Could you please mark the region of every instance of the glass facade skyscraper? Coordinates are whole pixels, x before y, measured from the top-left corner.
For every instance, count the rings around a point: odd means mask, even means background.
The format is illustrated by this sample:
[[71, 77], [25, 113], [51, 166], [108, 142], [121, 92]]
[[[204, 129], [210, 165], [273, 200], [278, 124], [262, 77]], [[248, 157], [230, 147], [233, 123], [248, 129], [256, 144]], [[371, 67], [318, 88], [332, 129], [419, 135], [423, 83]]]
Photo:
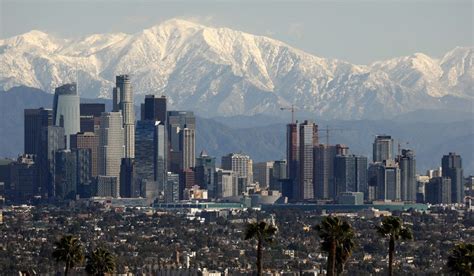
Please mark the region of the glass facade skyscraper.
[[373, 162], [382, 162], [385, 160], [392, 160], [393, 158], [393, 140], [391, 136], [385, 135], [377, 135], [375, 138], [373, 145]]
[[54, 125], [64, 127], [64, 133], [66, 136], [66, 148], [70, 150], [70, 135], [80, 132], [80, 101], [79, 97], [77, 93], [77, 87], [76, 83], [72, 83], [63, 85], [55, 89], [54, 99], [53, 106], [53, 119]]
[[442, 176], [446, 177], [451, 179], [451, 203], [462, 203], [464, 198], [464, 180], [463, 175], [462, 160], [461, 156], [455, 153], [451, 152], [449, 154], [442, 157]]

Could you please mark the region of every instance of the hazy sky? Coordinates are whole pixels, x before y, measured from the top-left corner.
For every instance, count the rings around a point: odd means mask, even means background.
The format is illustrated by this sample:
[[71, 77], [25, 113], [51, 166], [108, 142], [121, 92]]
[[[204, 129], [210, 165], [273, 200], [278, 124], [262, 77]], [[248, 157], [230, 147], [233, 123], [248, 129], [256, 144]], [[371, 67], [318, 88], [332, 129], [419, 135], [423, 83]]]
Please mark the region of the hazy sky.
[[343, 59], [355, 63], [366, 64], [376, 60], [420, 52], [439, 57], [456, 46], [473, 46], [473, 1], [448, 0], [415, 1], [411, 0], [397, 1], [380, 0], [376, 1], [249, 1], [168, 1], [119, 1], [105, 0], [61, 1], [39, 0], [34, 1], [14, 0], [0, 0], [0, 38], [5, 38], [36, 29], [52, 33], [61, 37], [73, 37], [95, 33], [114, 32], [133, 33], [173, 17], [188, 19], [212, 26], [227, 27], [259, 35], [264, 35], [281, 40], [293, 46], [319, 56]]

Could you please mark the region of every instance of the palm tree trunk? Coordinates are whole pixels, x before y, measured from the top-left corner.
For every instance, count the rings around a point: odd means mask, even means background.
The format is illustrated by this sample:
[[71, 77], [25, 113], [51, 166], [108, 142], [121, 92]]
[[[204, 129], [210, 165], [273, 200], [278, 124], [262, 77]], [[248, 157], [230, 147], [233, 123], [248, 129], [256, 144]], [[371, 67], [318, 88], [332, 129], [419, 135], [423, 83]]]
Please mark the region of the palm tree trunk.
[[66, 262], [64, 275], [67, 276], [69, 271], [69, 264], [70, 263]]
[[336, 256], [336, 242], [334, 239], [332, 242], [331, 240], [330, 250], [328, 256], [327, 271], [327, 275], [329, 276], [333, 276], [335, 275], [336, 261], [335, 262]]
[[395, 242], [393, 238], [394, 237], [391, 237], [389, 243], [389, 269], [388, 267], [389, 276], [392, 276], [393, 274], [393, 262]]
[[260, 239], [258, 239], [257, 252], [257, 275], [260, 276], [262, 275], [263, 268], [262, 257], [262, 240]]

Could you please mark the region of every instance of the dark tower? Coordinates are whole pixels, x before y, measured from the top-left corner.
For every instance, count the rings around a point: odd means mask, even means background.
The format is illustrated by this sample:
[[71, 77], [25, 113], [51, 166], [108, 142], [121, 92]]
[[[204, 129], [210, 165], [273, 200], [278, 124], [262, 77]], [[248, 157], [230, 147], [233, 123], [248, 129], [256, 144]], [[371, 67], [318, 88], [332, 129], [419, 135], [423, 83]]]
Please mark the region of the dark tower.
[[450, 152], [449, 155], [444, 155], [442, 158], [442, 176], [447, 177], [451, 179], [451, 203], [463, 203], [464, 196], [463, 173], [462, 164], [462, 160], [461, 156], [456, 154], [457, 153]]

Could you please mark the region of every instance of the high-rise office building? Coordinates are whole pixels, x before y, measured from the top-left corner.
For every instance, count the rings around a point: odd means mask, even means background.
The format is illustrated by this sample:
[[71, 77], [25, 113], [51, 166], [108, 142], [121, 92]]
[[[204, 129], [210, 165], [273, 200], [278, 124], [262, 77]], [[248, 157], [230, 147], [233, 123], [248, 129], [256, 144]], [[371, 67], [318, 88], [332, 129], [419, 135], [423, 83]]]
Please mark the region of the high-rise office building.
[[9, 164], [9, 172], [8, 193], [9, 197], [13, 199], [14, 202], [24, 202], [30, 200], [34, 196], [38, 194], [39, 190], [37, 179], [37, 170], [38, 168], [35, 162], [35, 155], [25, 154], [18, 157], [16, 161]]
[[385, 160], [392, 160], [393, 158], [393, 142], [394, 144], [392, 137], [387, 135], [377, 135], [375, 138], [373, 145], [373, 162], [382, 162]]
[[62, 199], [74, 199], [77, 191], [77, 159], [76, 154], [69, 150], [59, 150], [55, 152], [55, 196]]
[[156, 147], [155, 134], [155, 121], [142, 121], [137, 121], [136, 131], [135, 150], [135, 157], [136, 177], [142, 180], [154, 181], [155, 164], [154, 163], [154, 152]]
[[185, 169], [195, 167], [195, 133], [196, 125], [194, 113], [187, 111], [168, 111], [168, 132], [167, 132], [169, 143], [169, 170], [176, 173], [179, 173]]
[[299, 170], [298, 181], [299, 179], [299, 187], [298, 191], [300, 200], [310, 199], [314, 198], [315, 191], [314, 190], [314, 148], [318, 143], [318, 129], [317, 125], [309, 121], [305, 121], [299, 125], [299, 160], [298, 164]]
[[121, 162], [120, 173], [120, 197], [125, 198], [130, 198], [137, 197], [141, 196], [140, 189], [135, 188], [135, 182], [134, 171], [135, 167], [133, 158], [122, 158]]
[[120, 75], [116, 77], [116, 86], [113, 91], [113, 111], [116, 112], [121, 111], [122, 115], [124, 134], [124, 143], [125, 147], [124, 158], [135, 158], [135, 117], [133, 97], [133, 92], [130, 77], [127, 75]]
[[368, 172], [369, 186], [376, 187], [376, 193], [375, 197], [379, 200], [392, 200], [397, 201], [401, 200], [400, 174], [400, 170], [397, 163], [392, 160], [385, 160], [387, 161], [370, 164]]
[[237, 175], [234, 171], [230, 170], [224, 170], [218, 169], [215, 177], [217, 192], [217, 198], [223, 198], [227, 197], [238, 196], [239, 195], [238, 188], [238, 179]]
[[64, 128], [57, 126], [49, 126], [47, 127], [43, 127], [41, 132], [40, 151], [37, 158], [38, 162], [38, 176], [40, 183], [40, 195], [51, 197], [55, 196], [54, 182], [55, 172], [55, 152], [59, 150], [65, 149], [66, 146], [65, 141]]
[[451, 194], [452, 196], [452, 190], [451, 186], [452, 182], [450, 178], [446, 177], [435, 177], [430, 179], [428, 183], [425, 186], [425, 202], [433, 204], [450, 204], [452, 201]]
[[464, 192], [462, 160], [461, 156], [455, 153], [451, 152], [449, 154], [442, 157], [442, 176], [447, 177], [451, 179], [451, 199], [452, 203], [463, 203], [464, 197]]
[[401, 200], [406, 201], [410, 201], [415, 202], [416, 200], [417, 187], [416, 174], [416, 164], [415, 155], [413, 151], [408, 149], [403, 149], [401, 155], [397, 157], [397, 161], [399, 165], [400, 169], [400, 173], [401, 181], [400, 179], [401, 189]]
[[76, 161], [76, 166], [77, 164], [76, 170], [77, 182], [76, 180], [77, 188], [77, 192], [81, 198], [87, 198], [93, 195], [92, 176], [92, 153], [91, 149], [85, 148], [74, 148], [70, 150], [75, 155]]
[[158, 194], [163, 194], [167, 181], [167, 177], [168, 167], [167, 169], [168, 161], [168, 147], [167, 130], [166, 126], [164, 122], [155, 121], [154, 144], [154, 179], [157, 183], [158, 189]]
[[292, 194], [295, 198], [299, 198], [299, 183], [298, 178], [299, 172], [299, 168], [298, 164], [299, 160], [299, 142], [298, 123], [292, 123], [287, 125], [286, 141], [287, 143], [286, 153], [287, 161], [287, 172], [288, 182], [291, 186]]
[[101, 122], [99, 144], [99, 175], [104, 176], [111, 176], [117, 178], [118, 187], [117, 192], [119, 191], [120, 183], [119, 184], [121, 160], [124, 156], [124, 132], [122, 122], [122, 116], [120, 112], [103, 112], [101, 118]]
[[165, 196], [165, 202], [169, 202], [169, 203], [178, 201], [179, 199], [179, 194], [180, 178], [179, 174], [168, 172], [167, 175], [167, 183], [165, 189], [164, 198]]
[[105, 104], [101, 103], [80, 103], [80, 132], [94, 132], [98, 130], [100, 126], [100, 117], [103, 111], [105, 113]]
[[245, 191], [249, 184], [253, 182], [251, 170], [252, 162], [249, 156], [245, 154], [241, 153], [230, 153], [222, 157], [221, 162], [221, 166], [223, 170], [228, 170], [233, 171], [238, 180], [239, 185], [238, 186], [238, 190], [239, 194]]
[[262, 188], [269, 188], [270, 186], [271, 176], [273, 169], [274, 162], [259, 162], [261, 163], [257, 163], [253, 164], [253, 176], [254, 180], [258, 182], [261, 189]]
[[336, 155], [336, 146], [319, 144], [321, 145], [314, 147], [314, 190], [315, 194], [314, 197], [318, 199], [335, 199], [336, 195], [334, 177], [334, 163]]
[[142, 120], [137, 122], [136, 136], [135, 173], [136, 178], [142, 183], [142, 189], [145, 194], [158, 196], [164, 193], [165, 186], [167, 183], [167, 167], [168, 141], [166, 137], [166, 126], [162, 123], [158, 121]]
[[[284, 182], [288, 184], [287, 169], [287, 161], [285, 160], [277, 160], [273, 162], [273, 167], [271, 171], [270, 186], [270, 190], [277, 190], [286, 196], [287, 196], [287, 193], [284, 194], [284, 187]], [[286, 188], [292, 188], [290, 187], [285, 187]]]
[[217, 192], [215, 185], [214, 178], [216, 167], [215, 162], [215, 158], [208, 155], [206, 151], [202, 150], [200, 156], [196, 158], [196, 165], [195, 169], [196, 179], [196, 184], [200, 186], [201, 189], [207, 189], [209, 197], [214, 198]]
[[119, 190], [118, 177], [114, 176], [105, 176], [99, 175], [97, 178], [96, 196], [103, 197], [116, 197], [119, 192]]
[[41, 128], [53, 125], [53, 112], [49, 109], [40, 108], [38, 109], [24, 109], [24, 154], [33, 154], [38, 155], [40, 150], [41, 132]]
[[179, 169], [183, 170], [186, 170], [190, 168], [194, 168], [195, 166], [195, 130], [191, 128], [187, 128], [182, 129], [180, 135], [180, 145], [181, 161], [182, 167]]
[[77, 93], [77, 88], [76, 83], [72, 83], [63, 85], [55, 89], [54, 99], [53, 106], [53, 121], [54, 125], [64, 127], [64, 133], [66, 136], [66, 149], [70, 149], [70, 135], [80, 132], [80, 101], [79, 97]]
[[144, 110], [143, 111], [143, 116], [142, 120], [146, 120], [159, 121], [165, 124], [166, 126], [167, 120], [167, 100], [166, 96], [157, 97], [154, 95], [146, 95], [145, 98], [145, 102], [143, 106]]
[[91, 132], [81, 132], [70, 136], [71, 149], [90, 149], [90, 155], [91, 161], [90, 159], [91, 169], [91, 176], [94, 177], [98, 176], [98, 157], [99, 139], [99, 135]]
[[360, 192], [364, 193], [364, 197], [367, 193], [367, 157], [363, 156], [351, 155], [338, 155], [335, 157], [334, 170], [334, 175], [336, 190], [337, 195], [344, 192]]

